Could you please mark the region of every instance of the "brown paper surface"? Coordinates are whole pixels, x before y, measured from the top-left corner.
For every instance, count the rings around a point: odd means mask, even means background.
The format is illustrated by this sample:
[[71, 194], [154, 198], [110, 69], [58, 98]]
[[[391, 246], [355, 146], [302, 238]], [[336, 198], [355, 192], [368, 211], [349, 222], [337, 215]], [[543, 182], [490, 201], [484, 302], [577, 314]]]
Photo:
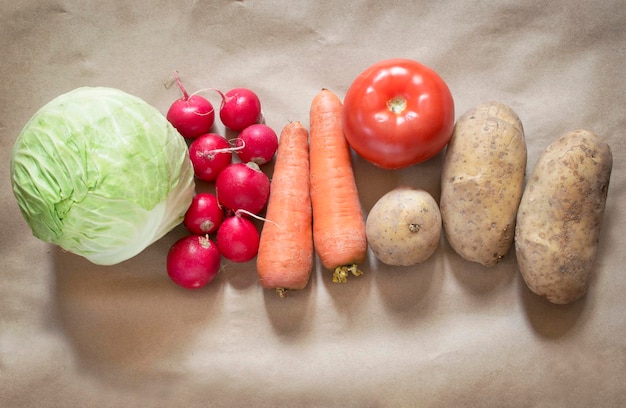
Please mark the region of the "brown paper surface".
[[[330, 407], [469, 406], [518, 407], [614, 407], [626, 405], [626, 330], [625, 217], [621, 200], [626, 199], [625, 167], [626, 11], [623, 1], [528, 1], [302, 2], [274, 1], [86, 2], [29, 0], [0, 5], [0, 125], [2, 229], [0, 251], [0, 406], [7, 407], [201, 407], [256, 406]], [[20, 130], [37, 109], [56, 96], [79, 86], [112, 86], [141, 97], [164, 113], [179, 91], [163, 86], [177, 69], [188, 89], [248, 87], [259, 93], [268, 125], [279, 131], [288, 121], [299, 120], [308, 125], [309, 103], [321, 87], [330, 88], [342, 98], [353, 79], [370, 64], [389, 57], [413, 58], [435, 69], [447, 82], [455, 99], [457, 117], [476, 104], [494, 99], [509, 105], [520, 115], [527, 136], [529, 172], [543, 149], [564, 132], [584, 127], [607, 139], [613, 150], [614, 164], [593, 282], [587, 296], [570, 306], [554, 306], [532, 294], [521, 279], [512, 250], [496, 267], [486, 268], [461, 260], [444, 240], [429, 261], [414, 267], [394, 268], [377, 264], [371, 255], [363, 267], [365, 275], [338, 286], [318, 263], [308, 288], [282, 299], [258, 285], [254, 264], [227, 264], [213, 283], [198, 291], [181, 290], [168, 279], [164, 265], [168, 247], [186, 232], [180, 226], [133, 259], [114, 266], [97, 266], [34, 238], [18, 210], [9, 181], [10, 150]], [[367, 212], [379, 197], [396, 185], [406, 184], [425, 189], [438, 199], [442, 156], [400, 171], [383, 171], [356, 157], [354, 165], [363, 207]]]

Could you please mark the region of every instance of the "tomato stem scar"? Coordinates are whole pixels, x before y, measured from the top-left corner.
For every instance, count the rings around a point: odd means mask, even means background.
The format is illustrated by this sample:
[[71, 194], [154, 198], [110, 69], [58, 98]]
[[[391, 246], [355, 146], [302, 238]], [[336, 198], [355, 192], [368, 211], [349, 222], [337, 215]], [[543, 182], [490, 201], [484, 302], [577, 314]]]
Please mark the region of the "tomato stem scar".
[[406, 99], [400, 96], [396, 96], [391, 99], [387, 101], [387, 106], [390, 111], [394, 113], [399, 114], [403, 112], [406, 109], [407, 103]]

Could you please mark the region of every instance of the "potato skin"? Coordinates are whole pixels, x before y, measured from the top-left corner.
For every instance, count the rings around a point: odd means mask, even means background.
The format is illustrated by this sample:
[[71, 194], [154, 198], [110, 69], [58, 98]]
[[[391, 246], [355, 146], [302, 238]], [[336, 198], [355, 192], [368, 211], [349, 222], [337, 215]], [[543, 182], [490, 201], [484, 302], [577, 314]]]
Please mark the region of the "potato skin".
[[576, 130], [562, 136], [547, 147], [538, 160], [525, 189], [518, 212], [515, 239], [516, 256], [521, 274], [529, 288], [535, 293], [556, 304], [566, 304], [574, 302], [586, 293], [592, 277], [593, 266], [596, 256], [612, 166], [612, 155], [609, 145], [592, 132], [584, 130]]
[[513, 244], [516, 216], [524, 185], [527, 157], [527, 148], [522, 124], [517, 114], [503, 103], [490, 102], [479, 105], [468, 111], [457, 120], [451, 140], [447, 147], [442, 171], [440, 207], [446, 239], [454, 250], [464, 259], [487, 266], [493, 266], [509, 251]]
[[425, 261], [434, 253], [440, 241], [442, 226], [441, 215], [435, 199], [427, 192], [423, 190], [402, 186], [394, 189], [384, 195], [377, 201], [368, 214], [366, 222], [366, 233], [369, 245], [377, 259], [385, 264], [397, 266], [409, 266]]

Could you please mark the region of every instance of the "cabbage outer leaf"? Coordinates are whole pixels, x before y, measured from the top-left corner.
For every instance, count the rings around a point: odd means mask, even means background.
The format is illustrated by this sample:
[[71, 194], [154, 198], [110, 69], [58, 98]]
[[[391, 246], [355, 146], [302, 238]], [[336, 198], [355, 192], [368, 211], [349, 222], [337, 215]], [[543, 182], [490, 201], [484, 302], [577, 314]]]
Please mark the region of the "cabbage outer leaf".
[[181, 222], [193, 196], [195, 187], [193, 170], [185, 141], [158, 110], [139, 98], [114, 88], [96, 87], [82, 87], [59, 96], [41, 108], [28, 122], [19, 135], [13, 148], [11, 162], [11, 180], [14, 193], [23, 216], [37, 238], [58, 245], [67, 251], [83, 256], [95, 264], [112, 265], [133, 257], [172, 229]]

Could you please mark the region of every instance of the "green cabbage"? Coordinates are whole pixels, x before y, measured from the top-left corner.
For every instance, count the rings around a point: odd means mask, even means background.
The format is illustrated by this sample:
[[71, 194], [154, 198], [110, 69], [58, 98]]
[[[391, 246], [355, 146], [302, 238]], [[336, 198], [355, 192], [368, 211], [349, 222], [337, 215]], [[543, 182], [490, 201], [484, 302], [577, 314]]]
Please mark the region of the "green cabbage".
[[135, 256], [179, 224], [191, 202], [195, 188], [193, 170], [185, 141], [158, 110], [137, 97], [116, 89], [101, 87], [82, 87], [59, 96], [41, 108], [28, 122], [19, 135], [13, 148], [11, 160], [11, 180], [14, 194], [24, 218], [37, 238], [57, 245], [69, 252], [83, 256], [95, 264], [112, 265]]

